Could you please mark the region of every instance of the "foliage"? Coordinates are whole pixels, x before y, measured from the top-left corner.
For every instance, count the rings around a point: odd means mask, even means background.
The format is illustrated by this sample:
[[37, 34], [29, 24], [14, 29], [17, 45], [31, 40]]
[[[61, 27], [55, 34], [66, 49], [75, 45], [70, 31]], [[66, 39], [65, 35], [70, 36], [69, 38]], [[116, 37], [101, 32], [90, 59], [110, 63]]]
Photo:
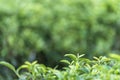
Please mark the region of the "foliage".
[[[118, 44], [113, 42], [115, 41], [119, 41], [118, 37], [117, 39], [117, 34], [119, 37], [119, 12], [120, 14], [119, 5], [119, 0], [87, 0], [57, 0], [53, 1], [49, 0], [27, 0], [23, 1], [19, 0], [0, 0], [0, 38], [1, 54], [0, 54], [2, 59], [7, 59], [9, 60], [16, 65], [18, 65], [15, 58], [19, 58], [19, 56], [24, 56], [24, 59], [18, 59], [21, 61], [30, 60], [35, 60], [36, 56], [37, 55], [42, 53], [43, 52], [48, 61], [49, 65], [50, 64], [56, 60], [60, 59], [60, 57], [65, 54], [63, 53], [75, 52], [79, 52], [86, 53], [88, 57], [89, 56], [96, 55], [101, 55], [110, 51], [114, 45], [115, 50], [119, 48]], [[53, 55], [57, 56], [55, 57], [51, 56]], [[32, 54], [32, 59], [31, 57]]]
[[[31, 62], [33, 63], [27, 62], [26, 62], [16, 70], [15, 70], [14, 66], [13, 66], [10, 64], [6, 62], [2, 61], [0, 63], [1, 65], [5, 65], [6, 66], [15, 72], [19, 79], [20, 80], [119, 80], [120, 78], [120, 68], [119, 70], [120, 66], [120, 60], [116, 60], [116, 57], [114, 57], [118, 55], [112, 55], [110, 56], [114, 58], [115, 59], [111, 59], [104, 56], [96, 57], [92, 57], [95, 59], [91, 60], [90, 60], [86, 58], [81, 58], [85, 55], [79, 55], [79, 54], [76, 56], [72, 54], [66, 54], [65, 56], [69, 57], [72, 61], [64, 60], [61, 61], [65, 63], [67, 62], [68, 66], [63, 68], [63, 70], [58, 70], [55, 68], [53, 69], [42, 64], [38, 64], [37, 61]], [[21, 73], [20, 71], [23, 69], [23, 70]], [[120, 56], [118, 56], [119, 57], [120, 59]]]
[[[120, 26], [119, 28], [120, 22], [120, 9], [119, 4], [120, 6], [120, 0], [23, 0], [25, 1], [17, 0], [0, 0], [0, 60], [4, 60], [10, 62], [8, 63], [12, 63], [16, 67], [20, 65], [25, 61], [33, 61], [37, 59], [38, 61], [39, 62], [44, 63], [48, 65], [53, 66], [60, 60], [65, 53], [77, 53], [79, 52], [87, 55], [84, 56], [92, 58], [93, 54], [95, 56], [106, 55], [110, 52], [113, 51], [119, 53], [120, 51], [120, 36], [119, 38], [120, 32]], [[2, 74], [3, 75], [4, 75], [9, 72], [5, 72], [4, 74], [1, 68], [0, 73], [0, 79]], [[6, 77], [10, 76], [11, 74], [10, 72]]]

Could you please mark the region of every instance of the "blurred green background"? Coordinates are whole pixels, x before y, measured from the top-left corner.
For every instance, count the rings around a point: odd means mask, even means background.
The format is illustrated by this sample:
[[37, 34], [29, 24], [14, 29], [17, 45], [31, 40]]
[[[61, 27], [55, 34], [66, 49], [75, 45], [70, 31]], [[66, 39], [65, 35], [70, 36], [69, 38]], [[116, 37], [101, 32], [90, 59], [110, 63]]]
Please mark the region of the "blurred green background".
[[[19, 0], [0, 0], [0, 60], [4, 60], [9, 62], [16, 66], [16, 67], [20, 65], [25, 61], [31, 61], [38, 60], [39, 62], [48, 66], [55, 67], [53, 66], [58, 65], [59, 60], [62, 59], [64, 54], [69, 53], [75, 53], [86, 54], [86, 57], [90, 58], [93, 56], [107, 55], [112, 52], [119, 53], [120, 53], [120, 4], [120, 0], [23, 0], [25, 1]], [[7, 78], [4, 80], [13, 80], [14, 75], [11, 74], [14, 73], [9, 70], [8, 70], [2, 66], [0, 66], [0, 76], [1, 80], [5, 77]]]

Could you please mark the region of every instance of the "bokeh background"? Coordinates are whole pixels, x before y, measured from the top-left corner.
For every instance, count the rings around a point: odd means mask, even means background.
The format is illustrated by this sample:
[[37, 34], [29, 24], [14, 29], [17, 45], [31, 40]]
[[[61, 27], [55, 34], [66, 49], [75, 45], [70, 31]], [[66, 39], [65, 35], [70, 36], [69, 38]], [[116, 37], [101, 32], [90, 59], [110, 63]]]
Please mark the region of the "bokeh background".
[[[59, 60], [63, 58], [64, 54], [69, 53], [78, 54], [76, 53], [82, 54], [86, 54], [86, 56], [84, 57], [90, 58], [93, 56], [97, 56], [106, 55], [106, 56], [111, 53], [120, 53], [120, 0], [0, 0], [0, 60], [3, 61], [1, 60], [7, 61], [17, 67], [22, 64], [26, 61], [31, 61], [38, 60], [39, 63], [44, 64], [51, 67], [55, 67], [55, 65], [59, 65]], [[0, 80], [13, 80], [14, 76], [12, 71], [8, 70], [6, 67], [0, 66]]]

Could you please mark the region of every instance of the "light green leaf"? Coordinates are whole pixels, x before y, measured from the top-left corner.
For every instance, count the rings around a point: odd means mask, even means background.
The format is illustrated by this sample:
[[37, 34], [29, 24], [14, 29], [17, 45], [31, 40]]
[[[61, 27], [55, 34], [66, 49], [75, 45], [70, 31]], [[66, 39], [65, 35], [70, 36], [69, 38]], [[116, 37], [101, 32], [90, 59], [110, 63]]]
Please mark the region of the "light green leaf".
[[120, 60], [120, 55], [113, 53], [112, 53], [108, 55], [110, 56], [110, 57], [117, 60]]
[[26, 69], [30, 66], [26, 65], [24, 65], [20, 66], [17, 70], [17, 72], [18, 74], [21, 69], [25, 69], [26, 67]]
[[67, 60], [62, 60], [59, 62], [67, 63], [65, 64], [69, 64], [71, 63]]
[[26, 60], [25, 64], [31, 66], [31, 63], [27, 61]]
[[93, 57], [95, 60], [99, 61], [99, 58], [95, 57]]
[[19, 78], [20, 76], [15, 69], [15, 67], [9, 63], [4, 61], [1, 61], [0, 64], [5, 66], [12, 70]]
[[31, 63], [33, 64], [31, 65], [35, 65], [37, 62], [38, 61], [35, 61]]
[[75, 61], [76, 61], [77, 57], [73, 54], [66, 54], [64, 55], [70, 58]]
[[9, 63], [4, 61], [1, 61], [0, 64], [5, 66], [9, 68], [10, 69], [15, 72], [15, 67]]
[[78, 58], [80, 58], [84, 56], [86, 54], [81, 54], [83, 55], [78, 55]]

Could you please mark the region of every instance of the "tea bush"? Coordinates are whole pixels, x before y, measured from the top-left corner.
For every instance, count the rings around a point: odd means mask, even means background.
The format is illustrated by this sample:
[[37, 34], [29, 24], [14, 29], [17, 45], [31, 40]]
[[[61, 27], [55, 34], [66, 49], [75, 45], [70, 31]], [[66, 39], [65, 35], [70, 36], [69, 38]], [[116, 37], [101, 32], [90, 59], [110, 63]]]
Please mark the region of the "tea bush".
[[[3, 60], [7, 60], [16, 65], [18, 65], [26, 60], [28, 60], [32, 61], [36, 59], [40, 59], [45, 56], [46, 60], [46, 64], [52, 64], [59, 60], [65, 53], [70, 53], [68, 52], [74, 53], [78, 52], [85, 53], [87, 57], [89, 57], [93, 55], [103, 55], [104, 53], [108, 53], [112, 50], [117, 51], [115, 50], [119, 51], [119, 31], [120, 27], [119, 26], [120, 21], [119, 18], [120, 9], [119, 5], [120, 1], [118, 0], [85, 0], [52, 0], [23, 0], [25, 1], [17, 0], [0, 0], [0, 47], [1, 45], [0, 52], [0, 59]], [[41, 56], [43, 54], [45, 55], [41, 57], [37, 57], [37, 56]], [[44, 62], [44, 58], [40, 61]], [[55, 57], [53, 56], [51, 55], [55, 55]]]
[[55, 68], [46, 67], [46, 66], [42, 64], [38, 64], [37, 61], [35, 61], [31, 63], [26, 61], [25, 64], [24, 64], [17, 69], [12, 65], [6, 62], [2, 61], [1, 60], [0, 64], [6, 66], [10, 69], [13, 70], [19, 79], [20, 80], [119, 80], [120, 78], [120, 56], [118, 55], [113, 54], [109, 55], [113, 58], [108, 58], [104, 56], [97, 57], [93, 57], [93, 59], [92, 60], [85, 58], [82, 57], [85, 55], [79, 55], [79, 54], [76, 56], [72, 54], [66, 54], [65, 56], [69, 57], [71, 60], [72, 61], [65, 60], [61, 60], [61, 62], [63, 62], [69, 65], [65, 67], [61, 70], [59, 70]]
[[[16, 67], [20, 65], [25, 61], [33, 61], [37, 59], [39, 63], [40, 62], [46, 64], [53, 67], [62, 57], [65, 53], [78, 53], [78, 52], [87, 54], [85, 56], [90, 58], [94, 55], [96, 56], [103, 55], [107, 55], [108, 53], [113, 51], [119, 53], [120, 51], [120, 37], [119, 39], [120, 31], [120, 26], [119, 28], [120, 22], [120, 9], [119, 4], [120, 6], [120, 0], [23, 0], [25, 1], [17, 0], [0, 0], [0, 60], [4, 60], [9, 62], [15, 65], [15, 67]], [[0, 70], [0, 78], [2, 74], [3, 75], [7, 74], [8, 79], [10, 79], [11, 73], [6, 70], [4, 74], [1, 68]]]

